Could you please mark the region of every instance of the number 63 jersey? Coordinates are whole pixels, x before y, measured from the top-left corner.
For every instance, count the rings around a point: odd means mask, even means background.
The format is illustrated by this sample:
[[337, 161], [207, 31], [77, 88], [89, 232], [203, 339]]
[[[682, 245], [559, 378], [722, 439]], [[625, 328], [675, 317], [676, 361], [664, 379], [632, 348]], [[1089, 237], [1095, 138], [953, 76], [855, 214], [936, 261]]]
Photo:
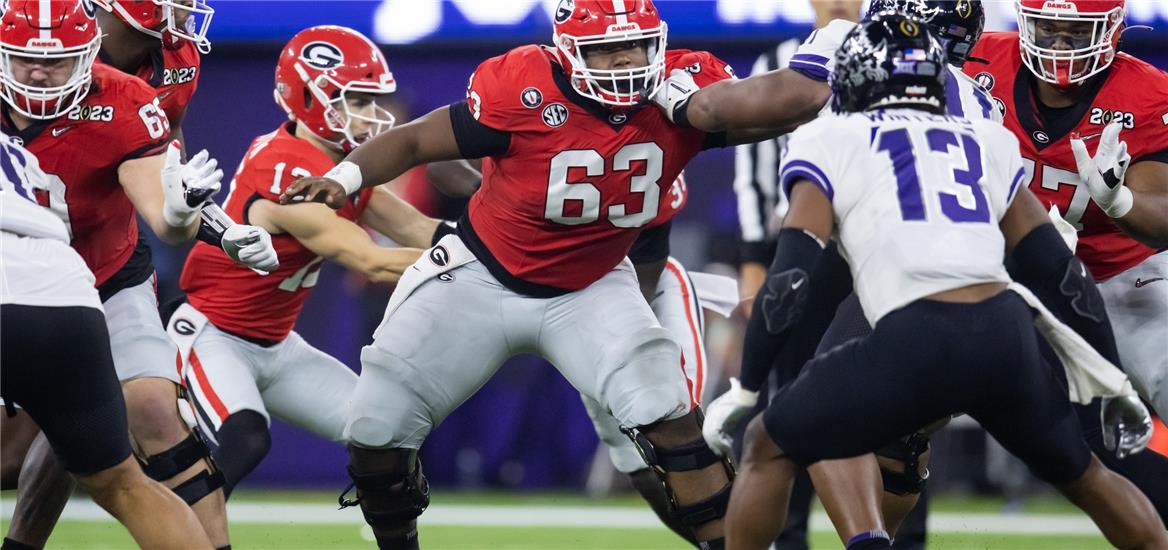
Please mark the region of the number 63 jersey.
[[1018, 150], [1018, 140], [1001, 125], [989, 120], [969, 120], [906, 109], [890, 109], [832, 117], [822, 117], [793, 132], [779, 176], [786, 193], [795, 182], [807, 181], [819, 187], [832, 203], [841, 253], [848, 260], [864, 312], [872, 324], [888, 313], [927, 295], [973, 284], [1010, 281], [1003, 266], [1005, 242], [998, 225], [1021, 184], [1025, 173]]
[[[629, 109], [610, 109], [578, 95], [551, 50], [530, 44], [484, 62], [471, 77], [467, 101], [451, 107], [452, 122], [462, 155], [472, 157], [488, 156], [483, 163], [483, 184], [471, 199], [466, 219], [459, 224], [461, 237], [495, 277], [514, 291], [535, 296], [552, 296], [585, 288], [613, 269], [623, 260], [642, 229], [667, 222], [680, 206], [670, 192], [681, 169], [706, 146], [722, 144], [703, 131], [675, 126], [652, 103]], [[727, 65], [707, 52], [667, 51], [665, 73], [685, 68], [701, 86], [733, 77]]]
[[[272, 243], [280, 260], [279, 269], [266, 277], [233, 262], [218, 248], [202, 242], [197, 243], [188, 255], [180, 279], [180, 285], [191, 304], [208, 318], [219, 329], [253, 339], [275, 342], [283, 341], [292, 330], [311, 289], [316, 283], [323, 260], [291, 235], [272, 233]], [[283, 123], [278, 130], [255, 139], [242, 160], [233, 179], [224, 210], [237, 223], [249, 223], [247, 210], [256, 200], [268, 200], [278, 204], [280, 194], [287, 185], [303, 177], [323, 175], [336, 164], [328, 155], [293, 134], [293, 123]], [[374, 189], [368, 188], [350, 197], [337, 215], [353, 222], [360, 217]], [[295, 208], [312, 205], [289, 205], [281, 208]]]

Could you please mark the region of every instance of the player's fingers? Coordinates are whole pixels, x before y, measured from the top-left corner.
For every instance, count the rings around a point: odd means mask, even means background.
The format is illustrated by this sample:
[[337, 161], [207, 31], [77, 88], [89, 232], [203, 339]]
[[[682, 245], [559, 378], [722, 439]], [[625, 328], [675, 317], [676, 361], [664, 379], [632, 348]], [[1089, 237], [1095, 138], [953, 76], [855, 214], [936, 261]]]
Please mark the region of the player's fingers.
[[164, 170], [174, 171], [181, 163], [181, 145], [177, 140], [171, 142], [166, 151]]
[[329, 206], [335, 210], [338, 210], [344, 207], [347, 198], [343, 191], [337, 191], [334, 186], [328, 186], [323, 189], [323, 191], [326, 195], [325, 201]]
[[1101, 144], [1113, 145], [1117, 143], [1119, 139], [1119, 135], [1122, 129], [1122, 122], [1112, 122], [1105, 127], [1102, 133], [1101, 140]]
[[280, 202], [283, 204], [302, 201], [311, 183], [309, 179], [301, 179], [293, 182], [286, 186], [284, 191], [280, 197]]
[[193, 167], [199, 167], [208, 160], [209, 154], [207, 150], [202, 150], [194, 156], [189, 159], [186, 166]]
[[1087, 172], [1086, 168], [1090, 165], [1092, 159], [1087, 151], [1085, 143], [1080, 139], [1073, 139], [1069, 142], [1081, 177], [1085, 180], [1087, 179]]

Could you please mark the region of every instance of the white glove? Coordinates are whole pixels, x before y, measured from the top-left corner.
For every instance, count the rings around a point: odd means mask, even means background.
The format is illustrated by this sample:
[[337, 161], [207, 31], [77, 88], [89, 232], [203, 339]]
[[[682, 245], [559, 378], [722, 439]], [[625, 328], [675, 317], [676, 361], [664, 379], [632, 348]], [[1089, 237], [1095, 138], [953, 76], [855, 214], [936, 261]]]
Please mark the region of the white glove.
[[1102, 400], [1101, 412], [1102, 434], [1105, 447], [1120, 459], [1144, 451], [1153, 436], [1153, 426], [1149, 412], [1137, 396], [1129, 395], [1106, 398]]
[[740, 420], [754, 408], [758, 400], [758, 392], [743, 389], [737, 378], [730, 378], [731, 389], [711, 402], [705, 410], [705, 417], [702, 429], [703, 436], [708, 446], [718, 455], [725, 456], [729, 453], [732, 443], [732, 439], [728, 432], [733, 430]]
[[789, 63], [789, 67], [815, 80], [825, 81], [834, 69], [836, 58], [836, 53], [842, 44], [845, 38], [855, 27], [856, 23], [835, 18], [823, 27], [816, 30], [797, 48]]
[[206, 150], [201, 151], [185, 164], [181, 163], [181, 145], [175, 140], [167, 149], [164, 166], [161, 175], [164, 193], [163, 217], [166, 223], [172, 227], [180, 228], [189, 226], [197, 220], [203, 204], [219, 191], [223, 170], [217, 168], [217, 161], [210, 158]]
[[682, 69], [673, 69], [669, 76], [655, 92], [651, 98], [654, 103], [662, 109], [664, 113], [671, 122], [676, 122], [675, 115], [689, 100], [692, 95], [700, 89], [689, 72]]
[[262, 275], [266, 275], [277, 270], [279, 266], [277, 254], [273, 246], [270, 234], [262, 228], [250, 225], [234, 224], [226, 229], [222, 236], [221, 245], [226, 254], [235, 261], [246, 265]]
[[1078, 239], [1078, 233], [1076, 228], [1062, 217], [1057, 205], [1051, 205], [1048, 215], [1059, 234], [1065, 242], [1072, 253], [1076, 250]]
[[1080, 137], [1075, 136], [1069, 141], [1077, 164], [1078, 173], [1087, 186], [1090, 194], [1095, 203], [1111, 218], [1119, 218], [1124, 216], [1131, 210], [1134, 201], [1132, 193], [1124, 184], [1124, 177], [1131, 160], [1127, 150], [1127, 143], [1119, 140], [1122, 123], [1113, 122], [1104, 129], [1100, 136], [1100, 142], [1093, 158], [1088, 154], [1086, 146]]

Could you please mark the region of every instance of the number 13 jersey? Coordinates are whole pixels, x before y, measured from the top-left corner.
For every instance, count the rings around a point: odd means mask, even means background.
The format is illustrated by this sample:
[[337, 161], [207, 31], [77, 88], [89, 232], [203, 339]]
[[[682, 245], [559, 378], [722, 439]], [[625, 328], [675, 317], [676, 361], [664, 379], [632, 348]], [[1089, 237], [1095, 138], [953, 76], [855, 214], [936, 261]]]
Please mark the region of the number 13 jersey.
[[[202, 242], [197, 243], [187, 258], [179, 283], [191, 303], [219, 329], [258, 340], [282, 341], [292, 330], [311, 289], [315, 285], [323, 260], [289, 234], [272, 234], [272, 242], [280, 261], [279, 269], [265, 277], [234, 262], [217, 248]], [[268, 200], [279, 204], [279, 195], [289, 183], [304, 177], [323, 175], [335, 165], [330, 157], [305, 140], [297, 138], [289, 131], [294, 123], [284, 123], [277, 131], [255, 138], [237, 169], [224, 210], [237, 223], [249, 224], [247, 210], [256, 200]], [[368, 188], [350, 197], [337, 215], [353, 222], [359, 218], [374, 190]], [[282, 208], [297, 208], [302, 206], [290, 205]]]
[[[621, 263], [642, 229], [667, 222], [676, 212], [669, 190], [683, 167], [705, 147], [722, 145], [718, 136], [672, 124], [652, 103], [629, 109], [609, 109], [578, 95], [550, 49], [533, 45], [521, 47], [482, 63], [470, 79], [467, 102], [451, 106], [452, 123], [463, 156], [483, 157], [483, 184], [470, 201], [467, 217], [460, 225], [460, 235], [492, 274], [512, 290], [535, 296], [551, 296], [585, 288]], [[665, 74], [674, 69], [688, 70], [701, 87], [734, 76], [726, 64], [708, 53], [675, 50], [667, 52]]]
[[1005, 242], [998, 224], [1025, 177], [1016, 137], [999, 124], [988, 119], [968, 120], [907, 109], [892, 109], [838, 116], [821, 117], [793, 132], [779, 177], [786, 193], [795, 182], [806, 180], [819, 187], [832, 203], [841, 252], [848, 261], [865, 314], [873, 324], [889, 312], [930, 294], [974, 284], [1010, 281], [1003, 265]]

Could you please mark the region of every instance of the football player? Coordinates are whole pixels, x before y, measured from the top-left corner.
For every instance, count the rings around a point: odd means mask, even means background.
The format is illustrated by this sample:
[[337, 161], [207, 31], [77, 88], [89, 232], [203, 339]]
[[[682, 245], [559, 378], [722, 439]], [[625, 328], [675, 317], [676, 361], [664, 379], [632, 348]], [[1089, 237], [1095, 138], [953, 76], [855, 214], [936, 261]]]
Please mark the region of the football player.
[[[704, 445], [681, 368], [678, 347], [656, 321], [625, 258], [639, 231], [661, 215], [663, 196], [685, 164], [703, 148], [749, 139], [748, 135], [709, 133], [673, 125], [659, 110], [643, 106], [671, 69], [686, 69], [702, 84], [733, 78], [724, 63], [708, 53], [665, 50], [666, 26], [650, 0], [561, 0], [554, 14], [554, 47], [524, 46], [482, 63], [470, 80], [467, 99], [386, 132], [357, 149], [325, 177], [301, 179], [284, 189], [283, 201], [307, 198], [341, 208], [347, 195], [395, 177], [416, 164], [440, 160], [484, 157], [484, 180], [454, 235], [443, 238], [404, 274], [371, 345], [362, 350], [362, 370], [346, 426], [350, 442], [350, 469], [363, 512], [382, 548], [417, 548], [416, 520], [430, 499], [416, 451], [431, 429], [491, 376], [502, 360], [518, 352], [534, 351], [549, 359], [581, 392], [617, 419], [670, 495], [671, 515], [707, 547], [722, 547], [722, 521], [732, 468]], [[770, 98], [790, 110], [757, 124], [770, 137], [813, 116], [829, 95], [825, 85], [793, 71], [779, 71], [768, 79], [779, 91]], [[458, 343], [432, 337], [437, 329], [461, 336]]]
[[[792, 134], [780, 181], [792, 199], [765, 292], [757, 303], [788, 303], [797, 307], [756, 309], [775, 333], [788, 336], [798, 327], [817, 261], [834, 231], [851, 268], [862, 307], [875, 330], [815, 357], [797, 379], [780, 391], [764, 415], [751, 421], [741, 475], [735, 486], [727, 519], [728, 548], [764, 548], [781, 527], [773, 522], [773, 506], [783, 510], [794, 472], [810, 463], [865, 454], [887, 441], [957, 412], [968, 412], [1000, 442], [1091, 516], [1112, 544], [1128, 549], [1168, 546], [1168, 534], [1150, 502], [1127, 480], [1109, 471], [1087, 449], [1067, 396], [1039, 351], [1035, 326], [1061, 355], [1077, 402], [1102, 396], [1122, 411], [1123, 423], [1145, 424], [1150, 419], [1125, 376], [1058, 320], [1024, 287], [1011, 281], [1003, 266], [1004, 254], [1050, 222], [1033, 196], [1020, 184], [1024, 172], [1015, 139], [997, 123], [944, 116], [947, 79], [944, 50], [913, 19], [892, 12], [871, 17], [849, 33], [837, 55], [832, 86], [837, 117], [820, 118]], [[879, 530], [860, 534], [848, 542], [849, 548], [888, 548], [891, 540]], [[1139, 452], [1151, 434], [1126, 432], [1116, 445], [1121, 452]], [[878, 480], [874, 466], [866, 477]]]
[[5, 344], [0, 350], [0, 364], [4, 365], [3, 397], [8, 404], [19, 404], [43, 429], [66, 469], [74, 475], [95, 501], [126, 526], [138, 545], [145, 548], [213, 548], [189, 507], [165, 487], [147, 477], [132, 458], [124, 402], [110, 351], [110, 342], [93, 275], [77, 252], [69, 247], [70, 233], [63, 220], [36, 203], [36, 195], [50, 190], [53, 180], [40, 169], [37, 158], [0, 132], [0, 240], [0, 322], [5, 328]]
[[[1076, 253], [1099, 284], [1124, 369], [1131, 375], [1134, 384], [1162, 418], [1168, 414], [1168, 353], [1162, 331], [1168, 319], [1168, 222], [1168, 74], [1116, 49], [1124, 28], [1125, 4], [1124, 0], [1070, 0], [1058, 3], [1023, 0], [1017, 2], [1019, 33], [987, 33], [972, 54], [981, 61], [968, 63], [964, 70], [988, 88], [1005, 115], [1005, 124], [1020, 141], [1030, 189], [1046, 206], [1055, 205], [1080, 232]], [[1155, 503], [1162, 517], [1168, 518], [1168, 462], [1151, 452], [1111, 467], [1132, 478]], [[1045, 275], [1055, 289], [1063, 274], [1053, 270]], [[1097, 410], [1082, 415], [1089, 436], [1090, 418], [1099, 416]], [[1098, 313], [1087, 311], [1084, 316], [1099, 319]]]
[[[350, 150], [392, 126], [394, 117], [376, 104], [376, 98], [394, 92], [397, 85], [381, 51], [362, 34], [344, 27], [322, 26], [299, 31], [283, 49], [276, 69], [274, 97], [290, 119], [274, 131], [254, 140], [233, 179], [225, 210], [236, 222], [254, 224], [270, 231], [281, 260], [280, 268], [268, 276], [237, 268], [210, 245], [199, 243], [190, 252], [179, 281], [189, 301], [172, 314], [167, 331], [179, 346], [184, 362], [185, 383], [191, 390], [201, 426], [217, 444], [214, 458], [226, 477], [226, 494], [263, 459], [270, 445], [270, 413], [329, 440], [342, 441], [345, 413], [358, 377], [343, 363], [306, 343], [292, 328], [326, 260], [332, 260], [377, 282], [394, 282], [428, 245], [439, 221], [425, 217], [384, 187], [368, 188], [348, 198], [345, 206], [336, 212], [321, 204], [279, 205], [278, 196], [295, 179], [326, 174]], [[378, 246], [356, 222], [364, 223], [412, 249], [394, 249]]]
[[[179, 375], [173, 364], [176, 350], [150, 312], [157, 310], [149, 248], [138, 235], [137, 212], [164, 242], [189, 241], [200, 230], [200, 209], [219, 186], [222, 173], [204, 151], [183, 166], [177, 142], [168, 148], [169, 123], [152, 89], [141, 81], [103, 65], [94, 65], [101, 41], [90, 2], [8, 2], [0, 23], [0, 93], [3, 97], [3, 126], [38, 156], [53, 185], [37, 198], [66, 219], [74, 237], [72, 243], [93, 271], [107, 314], [113, 356], [125, 391], [130, 429], [148, 474], [168, 485], [193, 505], [215, 545], [228, 545], [219, 476], [209, 461], [209, 453], [180, 416], [190, 409], [182, 398], [177, 399]], [[233, 259], [260, 268], [274, 268], [278, 263], [265, 230], [239, 224], [213, 236], [215, 240]], [[25, 490], [39, 489], [42, 484], [28, 483]], [[42, 518], [44, 512], [18, 517]], [[12, 545], [32, 542], [14, 539]], [[22, 527], [14, 520], [13, 533]], [[43, 540], [48, 531], [34, 534]]]

